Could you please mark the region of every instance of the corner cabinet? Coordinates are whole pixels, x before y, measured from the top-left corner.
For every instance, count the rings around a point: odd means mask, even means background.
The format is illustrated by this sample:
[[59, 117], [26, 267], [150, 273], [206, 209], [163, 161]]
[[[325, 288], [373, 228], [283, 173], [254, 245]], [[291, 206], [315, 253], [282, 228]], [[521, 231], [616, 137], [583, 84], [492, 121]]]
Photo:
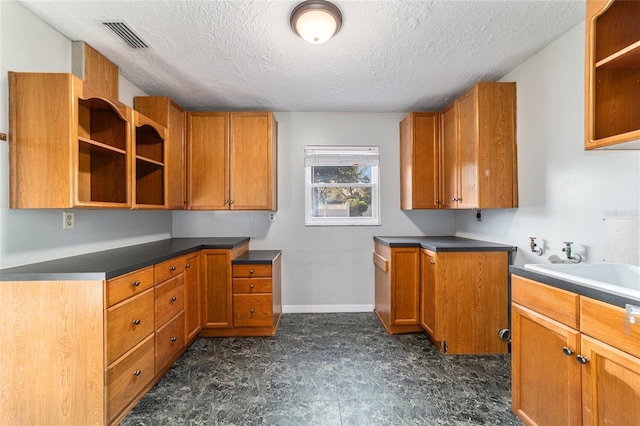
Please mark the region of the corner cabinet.
[[188, 157], [189, 163], [188, 186], [189, 190], [188, 208], [194, 210], [277, 210], [277, 123], [272, 112], [188, 112]]
[[443, 111], [441, 122], [441, 156], [442, 204], [444, 208], [459, 209], [508, 208], [518, 207], [517, 178], [516, 112], [516, 83], [503, 83], [483, 82], [476, 85]]
[[[640, 414], [640, 395], [637, 391], [640, 387], [640, 324], [630, 322], [625, 309], [525, 278], [513, 275], [512, 280], [512, 376], [513, 410], [526, 425], [623, 425], [636, 424]], [[554, 371], [551, 375], [544, 371]]]
[[400, 154], [401, 210], [426, 209], [438, 209], [440, 203], [439, 194], [439, 114], [430, 112], [412, 112], [400, 122]]
[[68, 208], [77, 207], [132, 208], [132, 191], [130, 166], [132, 159], [132, 110], [119, 102], [108, 98], [101, 92], [93, 90], [81, 80], [70, 74], [44, 73], [21, 73], [9, 72], [9, 110], [10, 208]]
[[640, 53], [640, 1], [604, 0], [587, 0], [586, 25], [585, 104], [585, 149], [640, 149]]

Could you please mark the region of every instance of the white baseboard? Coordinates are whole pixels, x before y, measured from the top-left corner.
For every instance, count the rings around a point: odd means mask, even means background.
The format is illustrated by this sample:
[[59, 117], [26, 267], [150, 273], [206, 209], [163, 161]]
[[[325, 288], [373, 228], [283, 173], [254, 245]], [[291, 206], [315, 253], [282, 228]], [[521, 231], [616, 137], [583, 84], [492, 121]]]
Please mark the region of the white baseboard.
[[282, 305], [282, 313], [335, 313], [358, 312], [374, 312], [374, 305]]

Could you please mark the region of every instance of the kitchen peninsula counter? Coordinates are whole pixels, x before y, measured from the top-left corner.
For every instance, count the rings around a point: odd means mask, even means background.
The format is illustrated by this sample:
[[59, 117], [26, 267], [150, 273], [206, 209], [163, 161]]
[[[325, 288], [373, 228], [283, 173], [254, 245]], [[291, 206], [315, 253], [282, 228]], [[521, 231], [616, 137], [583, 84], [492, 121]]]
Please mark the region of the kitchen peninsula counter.
[[400, 247], [420, 247], [435, 252], [457, 252], [466, 251], [470, 252], [487, 251], [516, 251], [517, 247], [509, 245], [483, 241], [453, 236], [376, 236], [373, 240], [391, 248]]
[[174, 238], [85, 254], [48, 261], [8, 268], [0, 270], [0, 281], [39, 281], [62, 280], [106, 280], [174, 258], [178, 256], [205, 249], [232, 249], [249, 242], [250, 237], [212, 237], [208, 238]]

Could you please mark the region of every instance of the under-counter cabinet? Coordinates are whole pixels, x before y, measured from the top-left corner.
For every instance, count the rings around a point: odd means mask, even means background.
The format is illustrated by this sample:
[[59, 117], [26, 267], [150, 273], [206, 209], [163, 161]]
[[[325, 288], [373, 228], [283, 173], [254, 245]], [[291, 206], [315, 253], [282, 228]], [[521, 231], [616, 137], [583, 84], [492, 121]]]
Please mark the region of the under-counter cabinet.
[[134, 108], [160, 125], [166, 128], [167, 133], [165, 150], [166, 156], [165, 164], [166, 182], [166, 200], [168, 209], [186, 209], [186, 171], [187, 167], [186, 160], [186, 112], [175, 102], [168, 97], [160, 96], [143, 96], [134, 98]]
[[9, 110], [10, 204], [11, 208], [57, 208], [90, 207], [130, 208], [132, 204], [131, 161], [132, 112], [130, 108], [92, 88], [71, 74], [43, 73], [21, 73], [9, 72]]
[[272, 112], [188, 112], [188, 159], [189, 163], [188, 184], [188, 208], [194, 210], [277, 210], [277, 123]]
[[441, 122], [440, 173], [442, 185], [441, 199], [443, 208], [461, 209], [512, 208], [518, 206], [517, 177], [516, 113], [516, 83], [503, 83], [483, 82], [477, 84], [457, 99], [442, 112]]
[[640, 89], [640, 18], [640, 1], [608, 0], [588, 0], [587, 4], [586, 19], [585, 111], [585, 149], [605, 148], [610, 149], [640, 149], [640, 97], [638, 93]]
[[637, 424], [640, 413], [640, 395], [637, 391], [640, 387], [640, 325], [629, 323], [625, 309], [512, 274], [512, 368], [513, 410], [527, 425], [624, 425]]
[[411, 112], [400, 123], [400, 152], [401, 210], [424, 209], [438, 209], [440, 204], [439, 195], [439, 114], [431, 112]]
[[187, 255], [186, 260], [184, 276], [185, 306], [185, 341], [188, 346], [197, 336], [202, 327], [202, 307], [201, 298], [202, 290], [201, 286], [200, 255], [200, 251]]

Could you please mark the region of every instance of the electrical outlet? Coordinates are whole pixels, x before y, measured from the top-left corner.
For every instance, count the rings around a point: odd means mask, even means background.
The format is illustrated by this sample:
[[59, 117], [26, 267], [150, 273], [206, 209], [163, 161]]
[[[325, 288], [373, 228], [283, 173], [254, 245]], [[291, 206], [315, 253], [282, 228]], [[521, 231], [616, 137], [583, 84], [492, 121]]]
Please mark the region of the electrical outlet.
[[275, 212], [269, 212], [269, 221], [274, 222], [275, 220]]
[[72, 229], [74, 228], [75, 220], [74, 213], [72, 212], [63, 212], [63, 230]]

